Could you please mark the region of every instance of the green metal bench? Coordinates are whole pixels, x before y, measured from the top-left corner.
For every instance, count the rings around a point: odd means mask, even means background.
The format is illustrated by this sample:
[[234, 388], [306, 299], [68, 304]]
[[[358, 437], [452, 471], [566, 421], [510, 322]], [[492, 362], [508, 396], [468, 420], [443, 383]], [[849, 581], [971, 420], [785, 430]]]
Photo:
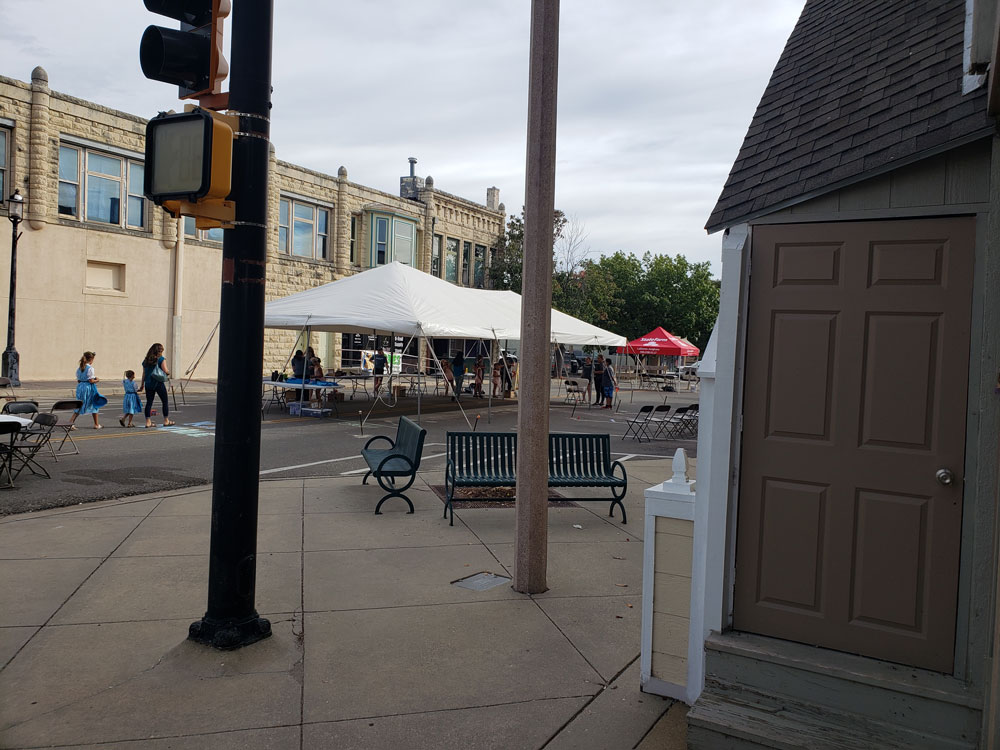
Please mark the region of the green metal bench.
[[[446, 502], [443, 517], [450, 517], [450, 525], [454, 524], [453, 502], [455, 489], [461, 487], [516, 487], [517, 433], [463, 432], [448, 432], [446, 439], [447, 462], [445, 477]], [[549, 487], [608, 487], [613, 494], [608, 516], [613, 517], [615, 504], [621, 509], [622, 523], [627, 523], [626, 511], [621, 501], [627, 491], [627, 474], [623, 463], [610, 460], [610, 435], [554, 433], [549, 435], [548, 482]], [[579, 501], [591, 501], [599, 498], [564, 498]], [[621, 468], [621, 477], [615, 475], [615, 468]]]
[[[376, 436], [367, 441], [361, 453], [369, 468], [363, 479], [363, 484], [367, 484], [367, 478], [373, 475], [380, 486], [387, 494], [380, 499], [375, 509], [375, 515], [380, 514], [380, 509], [385, 501], [393, 497], [400, 497], [408, 504], [410, 514], [414, 513], [414, 505], [404, 493], [414, 482], [420, 463], [426, 431], [404, 415], [399, 419], [395, 441], [386, 436]], [[389, 442], [389, 448], [371, 448], [372, 443], [381, 440]], [[408, 479], [404, 485], [400, 486], [395, 483], [398, 478]]]

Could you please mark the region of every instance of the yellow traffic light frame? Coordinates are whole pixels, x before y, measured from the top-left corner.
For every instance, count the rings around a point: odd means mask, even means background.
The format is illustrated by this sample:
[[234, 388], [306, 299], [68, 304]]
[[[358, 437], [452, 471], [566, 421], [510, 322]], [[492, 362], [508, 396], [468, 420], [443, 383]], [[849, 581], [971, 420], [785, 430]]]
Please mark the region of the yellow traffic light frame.
[[[182, 195], [167, 193], [170, 197], [147, 195], [176, 218], [182, 216], [195, 217], [197, 229], [230, 228], [235, 220], [235, 202], [226, 199], [232, 188], [232, 149], [235, 133], [239, 127], [239, 118], [190, 105], [185, 105], [185, 114], [194, 113], [197, 109], [211, 117], [209, 181], [205, 191], [199, 195]], [[151, 171], [155, 161], [147, 158], [147, 171], [151, 185], [154, 177]], [[147, 139], [152, 145], [153, 137], [147, 134]]]

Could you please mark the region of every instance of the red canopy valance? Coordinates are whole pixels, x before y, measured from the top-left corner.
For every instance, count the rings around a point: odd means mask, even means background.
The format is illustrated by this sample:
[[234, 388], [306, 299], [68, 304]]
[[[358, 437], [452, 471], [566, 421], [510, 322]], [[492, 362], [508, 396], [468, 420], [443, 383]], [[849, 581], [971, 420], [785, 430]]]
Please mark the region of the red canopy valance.
[[658, 327], [644, 336], [630, 342], [624, 347], [618, 347], [618, 353], [626, 353], [671, 356], [697, 356], [700, 351], [697, 347], [668, 332], [661, 327]]

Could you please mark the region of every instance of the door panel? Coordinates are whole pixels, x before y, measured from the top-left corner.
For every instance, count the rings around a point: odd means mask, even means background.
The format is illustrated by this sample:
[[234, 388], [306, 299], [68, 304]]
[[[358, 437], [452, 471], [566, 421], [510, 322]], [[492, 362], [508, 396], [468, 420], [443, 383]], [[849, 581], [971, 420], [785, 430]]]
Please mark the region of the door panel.
[[[735, 628], [947, 672], [952, 672], [957, 596], [974, 235], [973, 218], [765, 226], [754, 227], [742, 441], [734, 622]], [[952, 486], [942, 486], [934, 476], [939, 468], [948, 468], [959, 478]]]

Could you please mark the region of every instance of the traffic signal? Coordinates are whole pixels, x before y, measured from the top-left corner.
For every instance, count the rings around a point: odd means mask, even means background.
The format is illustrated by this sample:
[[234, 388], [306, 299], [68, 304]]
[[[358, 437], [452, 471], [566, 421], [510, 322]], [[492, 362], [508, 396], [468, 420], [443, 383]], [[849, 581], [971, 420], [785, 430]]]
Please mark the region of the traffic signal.
[[223, 55], [223, 20], [231, 11], [231, 0], [144, 0], [145, 7], [151, 11], [180, 21], [180, 30], [150, 25], [143, 34], [140, 45], [140, 65], [145, 76], [150, 79], [179, 85], [179, 99], [192, 98], [221, 93], [221, 86], [228, 73], [228, 64]]
[[184, 113], [161, 114], [148, 122], [146, 133], [144, 192], [149, 199], [176, 215], [194, 216], [207, 221], [198, 228], [217, 226], [233, 221], [234, 203], [225, 200], [231, 191], [232, 151], [236, 118], [196, 107]]

